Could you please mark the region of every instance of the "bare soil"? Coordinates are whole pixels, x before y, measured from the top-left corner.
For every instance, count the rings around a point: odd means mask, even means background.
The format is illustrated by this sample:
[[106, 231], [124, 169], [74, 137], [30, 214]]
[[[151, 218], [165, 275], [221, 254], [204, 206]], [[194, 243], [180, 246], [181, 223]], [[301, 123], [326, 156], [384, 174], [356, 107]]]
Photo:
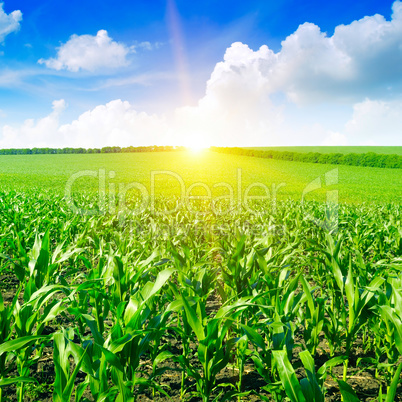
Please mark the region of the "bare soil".
[[[362, 366], [356, 367], [357, 359], [372, 356], [366, 355], [360, 346], [362, 340], [358, 339], [354, 347], [354, 352], [350, 359], [348, 373], [348, 382], [355, 391], [361, 402], [378, 401], [379, 389], [383, 386], [383, 394], [387, 393], [386, 388], [375, 376], [374, 370]], [[156, 401], [167, 402], [184, 400], [190, 402], [198, 401], [201, 399], [190, 394], [196, 390], [194, 382], [187, 380], [185, 385], [189, 387], [183, 399], [180, 398], [181, 382], [181, 372], [175, 362], [167, 360], [163, 364], [168, 367], [167, 371], [160, 377], [159, 382], [169, 395], [170, 399], [164, 395], [148, 389], [138, 396], [137, 401], [141, 402]], [[25, 402], [49, 402], [53, 400], [52, 393], [52, 386], [55, 376], [52, 354], [52, 347], [47, 347], [37, 365], [31, 367], [31, 376], [37, 380], [39, 385], [26, 384]], [[245, 401], [262, 401], [259, 395], [270, 396], [263, 389], [265, 382], [261, 376], [254, 369], [251, 361], [247, 363], [243, 379], [243, 391], [249, 391], [249, 394], [241, 399]], [[343, 366], [333, 367], [332, 373], [328, 375], [325, 384], [327, 391], [325, 400], [330, 402], [341, 401], [341, 397], [336, 379], [342, 379]], [[15, 290], [19, 282], [14, 276], [6, 274], [0, 275], [0, 289], [5, 304], [10, 303], [15, 295]], [[235, 385], [238, 380], [238, 371], [228, 366], [217, 377], [217, 384], [231, 383]], [[325, 351], [329, 349], [326, 343], [322, 340], [315, 359], [317, 369], [330, 358]], [[172, 337], [167, 337], [162, 340], [168, 344], [167, 349], [178, 354], [182, 354], [182, 348], [179, 342]], [[4, 401], [16, 401], [16, 386], [3, 387], [3, 395]], [[219, 300], [211, 299], [208, 303], [207, 307], [210, 313], [214, 313], [220, 306]], [[144, 376], [151, 372], [153, 363], [149, 360], [143, 360]], [[44, 328], [44, 334], [50, 334], [59, 330], [59, 327], [50, 325]], [[303, 349], [295, 347], [292, 362], [293, 366], [298, 360], [298, 353]], [[197, 367], [196, 345], [191, 345], [193, 351], [192, 362]], [[402, 402], [402, 388], [400, 384], [395, 401]], [[82, 382], [86, 375], [80, 371], [75, 382]], [[303, 344], [303, 338], [295, 334], [295, 344]], [[296, 372], [299, 378], [305, 377], [304, 369], [300, 368]], [[93, 400], [88, 389], [84, 395], [89, 401]], [[63, 324], [73, 325], [73, 316], [69, 322]], [[16, 371], [11, 376], [17, 375]]]

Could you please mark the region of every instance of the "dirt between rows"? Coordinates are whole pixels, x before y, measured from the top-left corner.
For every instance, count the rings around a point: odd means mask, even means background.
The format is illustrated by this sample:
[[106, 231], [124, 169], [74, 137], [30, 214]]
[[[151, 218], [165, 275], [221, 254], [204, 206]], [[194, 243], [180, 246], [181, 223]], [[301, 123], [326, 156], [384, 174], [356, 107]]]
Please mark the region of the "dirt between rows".
[[[387, 388], [375, 376], [375, 370], [361, 366], [356, 368], [357, 359], [367, 357], [374, 357], [369, 354], [365, 354], [360, 346], [362, 340], [358, 339], [354, 348], [354, 352], [349, 361], [348, 376], [347, 382], [355, 391], [360, 401], [365, 402], [378, 401], [380, 386], [384, 395]], [[168, 368], [159, 378], [158, 383], [165, 389], [169, 397], [147, 388], [135, 399], [140, 402], [157, 401], [184, 401], [191, 402], [202, 401], [199, 397], [192, 395], [196, 391], [195, 382], [190, 379], [186, 380], [187, 393], [182, 400], [180, 396], [181, 386], [181, 375], [180, 366], [171, 360], [167, 360], [162, 364]], [[51, 347], [47, 347], [38, 363], [31, 367], [31, 376], [37, 380], [39, 384], [26, 384], [24, 402], [48, 402], [53, 401], [53, 385], [55, 374]], [[255, 369], [251, 361], [246, 364], [243, 379], [243, 391], [251, 393], [241, 398], [245, 401], [261, 401], [262, 399], [259, 395], [270, 397], [263, 389], [265, 382]], [[341, 397], [336, 379], [342, 379], [343, 366], [333, 367], [325, 382], [326, 392], [325, 400], [329, 402], [341, 401]], [[11, 275], [0, 275], [0, 290], [6, 304], [12, 301], [18, 281]], [[239, 377], [235, 368], [227, 367], [217, 375], [217, 384], [225, 384], [230, 383], [235, 385]], [[315, 358], [316, 370], [330, 358], [325, 352], [328, 348], [326, 341], [321, 341]], [[163, 342], [168, 344], [166, 349], [178, 355], [183, 353], [181, 343], [172, 337], [164, 337]], [[3, 400], [12, 402], [17, 401], [16, 392], [16, 385], [3, 387]], [[211, 314], [218, 310], [220, 303], [213, 297], [207, 302], [207, 307]], [[152, 370], [152, 361], [143, 359], [142, 364], [143, 375], [147, 376]], [[192, 354], [190, 360], [195, 367], [199, 366], [197, 356], [197, 345], [191, 343]], [[296, 346], [293, 351], [292, 366], [298, 361], [298, 353], [302, 350], [301, 346]], [[59, 326], [50, 325], [44, 328], [44, 334], [50, 334], [59, 330]], [[402, 402], [402, 386], [399, 385], [395, 402]], [[300, 379], [305, 377], [304, 368], [299, 368], [295, 372]], [[86, 374], [80, 371], [76, 379], [77, 384], [83, 381]], [[303, 345], [303, 338], [295, 333], [295, 344]], [[88, 388], [83, 396], [94, 402]], [[64, 322], [66, 326], [73, 325], [73, 316], [70, 322]], [[17, 372], [12, 372], [9, 376], [18, 376]], [[225, 390], [230, 391], [230, 387], [226, 385]], [[232, 399], [237, 402], [237, 397]], [[214, 395], [218, 395], [219, 391]]]

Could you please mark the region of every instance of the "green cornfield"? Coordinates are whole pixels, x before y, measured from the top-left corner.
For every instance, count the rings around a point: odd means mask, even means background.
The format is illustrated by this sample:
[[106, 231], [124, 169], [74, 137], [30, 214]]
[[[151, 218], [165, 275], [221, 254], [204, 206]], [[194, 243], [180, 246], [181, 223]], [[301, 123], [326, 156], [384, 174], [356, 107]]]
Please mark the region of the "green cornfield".
[[[323, 203], [288, 200], [272, 203], [255, 201], [253, 210], [236, 208], [214, 213], [200, 202], [196, 211], [181, 208], [174, 213], [164, 214], [166, 200], [160, 198], [155, 209], [135, 209], [135, 199], [125, 212], [79, 215], [69, 210], [62, 196], [54, 193], [2, 191], [1, 198], [0, 400], [111, 401], [160, 400], [252, 400], [277, 401], [372, 400], [387, 401], [400, 400], [400, 384], [402, 344], [402, 211], [400, 205], [338, 205], [336, 226]], [[91, 197], [84, 194], [74, 202], [96, 208]]]

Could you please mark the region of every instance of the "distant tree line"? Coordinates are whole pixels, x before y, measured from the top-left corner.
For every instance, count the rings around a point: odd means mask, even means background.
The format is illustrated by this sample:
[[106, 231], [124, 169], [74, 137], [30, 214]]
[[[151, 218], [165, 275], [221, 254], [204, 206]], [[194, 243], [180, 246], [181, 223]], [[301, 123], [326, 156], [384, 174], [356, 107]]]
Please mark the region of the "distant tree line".
[[282, 160], [326, 164], [332, 164], [356, 166], [387, 168], [402, 168], [402, 156], [395, 154], [377, 154], [373, 152], [363, 153], [351, 153], [347, 154], [335, 153], [326, 153], [310, 152], [306, 153], [286, 151], [264, 150], [247, 149], [243, 148], [221, 147], [211, 147], [210, 150], [216, 152], [255, 157]]
[[4, 149], [0, 149], [0, 155], [19, 155], [42, 154], [81, 154], [104, 153], [123, 153], [146, 152], [156, 152], [177, 151], [181, 151], [185, 150], [185, 147], [163, 146], [152, 146], [132, 147], [134, 146], [125, 147], [111, 146], [113, 147], [93, 148], [24, 148], [20, 149], [16, 148]]

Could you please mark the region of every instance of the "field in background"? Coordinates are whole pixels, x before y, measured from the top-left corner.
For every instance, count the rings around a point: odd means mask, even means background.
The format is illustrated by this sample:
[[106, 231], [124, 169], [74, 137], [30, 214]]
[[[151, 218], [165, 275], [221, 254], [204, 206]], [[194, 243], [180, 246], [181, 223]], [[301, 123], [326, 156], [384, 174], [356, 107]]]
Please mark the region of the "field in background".
[[[316, 190], [308, 195], [308, 199], [324, 201], [326, 190], [339, 190], [339, 202], [359, 202], [398, 203], [402, 202], [401, 173], [400, 169], [390, 169], [316, 164], [238, 156], [205, 151], [200, 153], [186, 152], [169, 153], [171, 152], [123, 154], [22, 155], [0, 157], [0, 187], [4, 190], [42, 190], [63, 193], [67, 180], [74, 174], [80, 171], [91, 171], [99, 173], [99, 169], [104, 169], [106, 177], [106, 192], [110, 183], [126, 185], [135, 182], [142, 183], [150, 192], [151, 178], [151, 171], [170, 171], [182, 178], [186, 188], [195, 183], [203, 183], [211, 188], [212, 196], [217, 196], [222, 189], [212, 186], [224, 182], [232, 186], [237, 197], [239, 168], [241, 171], [241, 180], [242, 192], [251, 184], [261, 182], [270, 188], [284, 184], [277, 192], [278, 199], [292, 198], [299, 201], [306, 186], [315, 179], [334, 169], [338, 169], [338, 184]], [[180, 185], [177, 178], [167, 174], [157, 174], [155, 178], [155, 193], [168, 196], [178, 196], [180, 192]], [[96, 192], [99, 184], [97, 177], [87, 177], [76, 180], [73, 187], [74, 192]], [[112, 170], [116, 175], [110, 180], [109, 176]]]
[[344, 154], [355, 153], [365, 153], [372, 152], [378, 154], [393, 154], [402, 155], [402, 146], [280, 146], [276, 147], [244, 147], [247, 149], [252, 149], [264, 151], [269, 150], [280, 151], [297, 152], [306, 153], [310, 152], [327, 153], [340, 153]]

